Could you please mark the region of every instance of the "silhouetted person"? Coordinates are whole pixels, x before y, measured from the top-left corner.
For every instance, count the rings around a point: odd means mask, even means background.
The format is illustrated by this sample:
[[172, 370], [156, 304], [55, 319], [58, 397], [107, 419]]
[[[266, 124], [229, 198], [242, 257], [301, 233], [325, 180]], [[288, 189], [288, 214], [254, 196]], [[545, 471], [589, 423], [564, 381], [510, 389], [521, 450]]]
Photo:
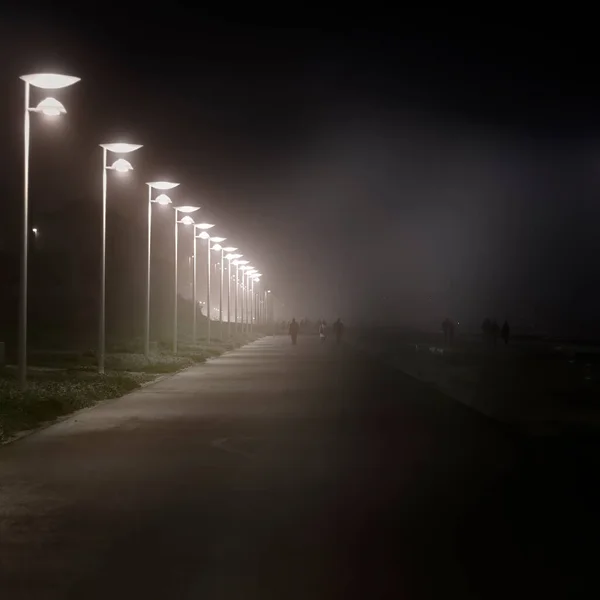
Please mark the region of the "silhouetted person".
[[502, 328], [501, 332], [501, 336], [504, 341], [505, 344], [508, 344], [509, 339], [510, 335], [510, 327], [507, 321], [505, 321]]
[[339, 317], [335, 323], [334, 322], [333, 329], [334, 333], [336, 337], [336, 343], [340, 345], [342, 337], [344, 330], [344, 326]]
[[448, 318], [446, 318], [442, 323], [442, 329], [444, 336], [444, 344], [448, 346], [449, 340], [449, 322], [450, 322]]
[[296, 321], [294, 317], [290, 324], [289, 329], [289, 333], [291, 337], [292, 344], [295, 345], [297, 344], [297, 337], [300, 329], [299, 325]]
[[321, 342], [324, 342], [326, 338], [326, 326], [325, 321], [321, 321], [320, 325], [319, 326], [319, 334]]
[[496, 346], [498, 337], [499, 337], [500, 333], [500, 328], [495, 319], [492, 323], [491, 328], [491, 333], [492, 337], [493, 345]]

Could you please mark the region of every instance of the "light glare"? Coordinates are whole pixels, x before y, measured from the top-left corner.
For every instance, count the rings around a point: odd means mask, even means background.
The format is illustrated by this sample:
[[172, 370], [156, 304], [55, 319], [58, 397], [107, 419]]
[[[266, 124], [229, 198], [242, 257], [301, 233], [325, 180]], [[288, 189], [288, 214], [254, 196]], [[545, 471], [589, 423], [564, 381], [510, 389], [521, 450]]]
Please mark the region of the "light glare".
[[197, 237], [205, 240], [210, 238], [209, 234], [205, 231], [202, 231]]
[[107, 150], [118, 154], [129, 153], [134, 151], [142, 147], [142, 145], [126, 143], [120, 142], [115, 143], [100, 144], [101, 147]]
[[170, 190], [180, 185], [179, 183], [175, 183], [164, 181], [157, 181], [153, 182], [149, 182], [146, 184], [152, 188], [159, 190]]
[[189, 205], [185, 205], [180, 207], [175, 207], [175, 208], [178, 212], [187, 213], [191, 213], [196, 211], [200, 209], [200, 207], [191, 206]]
[[60, 116], [61, 114], [65, 114], [66, 110], [63, 104], [54, 98], [48, 97], [40, 102], [34, 110], [36, 112], [40, 112], [47, 116], [52, 117]]
[[186, 215], [181, 219], [180, 223], [186, 225], [190, 225], [194, 224], [194, 221], [192, 217], [188, 215]]
[[125, 173], [134, 169], [130, 162], [124, 159], [120, 158], [115, 161], [110, 168], [120, 173]]
[[72, 76], [50, 73], [39, 73], [35, 74], [30, 74], [19, 77], [24, 81], [35, 87], [43, 89], [60, 89], [74, 84], [81, 80], [80, 78]]
[[170, 197], [163, 193], [164, 194], [160, 194], [156, 197], [155, 202], [159, 203], [161, 205], [167, 205], [171, 203], [172, 202], [170, 198]]
[[196, 224], [196, 227], [204, 230], [212, 228], [216, 225], [213, 224], [205, 223], [204, 222], [202, 223]]

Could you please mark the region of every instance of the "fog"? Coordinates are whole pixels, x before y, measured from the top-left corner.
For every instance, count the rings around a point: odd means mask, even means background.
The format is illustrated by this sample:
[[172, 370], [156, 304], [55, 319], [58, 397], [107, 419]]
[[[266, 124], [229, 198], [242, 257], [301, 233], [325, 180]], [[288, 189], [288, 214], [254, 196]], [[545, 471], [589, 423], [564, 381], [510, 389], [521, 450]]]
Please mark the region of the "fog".
[[[521, 126], [505, 126], [489, 113], [469, 109], [470, 84], [448, 81], [438, 71], [435, 84], [418, 81], [407, 71], [394, 75], [395, 63], [375, 44], [355, 39], [342, 43], [335, 33], [321, 32], [308, 46], [303, 32], [288, 36], [248, 32], [243, 53], [206, 54], [214, 39], [183, 38], [180, 45], [154, 45], [141, 52], [137, 39], [115, 31], [112, 45], [106, 45], [110, 30], [88, 38], [68, 23], [37, 24], [36, 44], [30, 47], [16, 29], [6, 34], [5, 47], [15, 42], [17, 60], [3, 73], [3, 112], [16, 116], [3, 134], [5, 195], [2, 234], [5, 271], [16, 260], [20, 199], [20, 73], [54, 64], [81, 74], [83, 83], [64, 98], [70, 109], [64, 123], [51, 128], [36, 121], [32, 129], [31, 218], [52, 221], [56, 230], [49, 237], [79, 239], [63, 215], [77, 205], [88, 215], [89, 265], [96, 265], [99, 249], [99, 143], [115, 135], [143, 143], [130, 181], [110, 182], [109, 235], [122, 282], [116, 304], [135, 320], [136, 311], [126, 305], [144, 294], [145, 181], [166, 178], [183, 182], [175, 195], [178, 203], [197, 201], [208, 219], [264, 273], [264, 281], [280, 301], [280, 317], [336, 318], [437, 328], [446, 315], [461, 322], [465, 328], [477, 329], [485, 316], [508, 320], [516, 327], [569, 334], [594, 333], [591, 326], [598, 303], [598, 224], [599, 149], [592, 127], [585, 136], [575, 130], [566, 135], [551, 127], [533, 132]], [[172, 279], [171, 218], [156, 217], [157, 285], [168, 290]], [[241, 40], [240, 28], [220, 23], [223, 40]], [[191, 254], [191, 241], [182, 237], [180, 263]], [[95, 289], [94, 268], [81, 286]], [[123, 224], [110, 229], [111, 219], [124, 219]], [[519, 112], [506, 104], [504, 116]], [[189, 285], [182, 274], [182, 294]], [[456, 96], [465, 101], [456, 111]], [[439, 91], [446, 89], [453, 105]]]

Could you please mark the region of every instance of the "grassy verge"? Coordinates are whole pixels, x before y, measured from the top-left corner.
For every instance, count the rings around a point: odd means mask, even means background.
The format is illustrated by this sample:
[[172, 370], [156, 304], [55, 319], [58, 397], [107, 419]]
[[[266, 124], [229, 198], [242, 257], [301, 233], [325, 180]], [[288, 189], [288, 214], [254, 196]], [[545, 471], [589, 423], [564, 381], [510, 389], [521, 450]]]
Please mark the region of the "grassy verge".
[[31, 429], [82, 408], [90, 406], [99, 401], [119, 397], [154, 379], [160, 374], [172, 373], [205, 361], [259, 337], [255, 335], [241, 337], [228, 341], [211, 340], [210, 344], [204, 341], [194, 344], [184, 342], [180, 344], [178, 354], [173, 356], [165, 347], [147, 357], [138, 351], [134, 344], [115, 347], [116, 352], [107, 353], [105, 363], [107, 375], [96, 374], [96, 358], [93, 352], [31, 351], [29, 358], [28, 387], [23, 392], [18, 385], [15, 367], [0, 368], [0, 443], [9, 439], [19, 432]]
[[50, 421], [79, 409], [92, 405], [98, 401], [118, 397], [137, 388], [146, 381], [153, 380], [152, 376], [141, 374], [112, 373], [103, 376], [85, 371], [43, 371], [31, 369], [27, 390], [21, 390], [16, 379], [14, 370], [4, 370], [0, 375], [0, 442], [5, 441], [20, 431], [31, 429], [45, 422]]

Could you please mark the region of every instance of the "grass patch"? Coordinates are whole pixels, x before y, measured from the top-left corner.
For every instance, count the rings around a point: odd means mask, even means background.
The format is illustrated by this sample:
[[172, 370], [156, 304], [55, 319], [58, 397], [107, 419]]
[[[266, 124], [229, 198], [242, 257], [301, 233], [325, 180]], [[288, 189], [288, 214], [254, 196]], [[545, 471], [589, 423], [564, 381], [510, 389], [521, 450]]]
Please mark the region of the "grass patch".
[[139, 387], [143, 382], [153, 378], [147, 375], [114, 373], [103, 375], [81, 371], [31, 371], [26, 391], [20, 389], [14, 371], [3, 372], [0, 378], [0, 442], [8, 439], [19, 431], [31, 429], [43, 423], [85, 407], [90, 406], [101, 400], [116, 398]]

